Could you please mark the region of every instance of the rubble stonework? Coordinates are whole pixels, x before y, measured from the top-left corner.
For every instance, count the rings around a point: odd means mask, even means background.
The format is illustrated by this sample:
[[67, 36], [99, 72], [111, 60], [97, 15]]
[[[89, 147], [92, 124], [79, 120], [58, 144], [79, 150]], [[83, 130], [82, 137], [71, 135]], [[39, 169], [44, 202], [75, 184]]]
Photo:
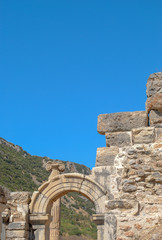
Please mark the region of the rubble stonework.
[[0, 234], [1, 236], [2, 228], [2, 213], [6, 207], [6, 204], [7, 200], [4, 188], [1, 186], [0, 187]]
[[59, 171], [64, 171], [64, 166], [59, 164], [47, 163], [47, 170], [51, 170], [52, 172], [47, 182], [40, 186], [38, 190], [34, 192], [30, 199], [30, 193], [11, 193], [11, 198], [8, 202], [8, 207], [3, 213], [3, 221], [4, 221], [1, 240], [54, 240], [59, 239], [58, 235], [59, 217], [58, 209], [55, 209], [51, 214], [51, 210], [60, 197], [71, 191], [76, 191], [90, 199], [95, 204], [96, 214], [92, 216], [94, 221], [97, 225], [97, 240], [162, 240], [162, 73], [155, 73], [150, 75], [147, 85], [147, 92], [146, 111], [128, 112], [120, 113], [104, 114], [98, 115], [98, 124], [97, 129], [100, 134], [105, 135], [106, 143], [106, 147], [97, 148], [96, 163], [91, 175], [87, 176], [83, 174], [73, 173], [58, 175]]
[[2, 230], [2, 240], [20, 240], [29, 239], [29, 204], [31, 200], [31, 196], [32, 194], [28, 192], [12, 192], [11, 191], [9, 200], [7, 201], [7, 205], [5, 210], [2, 214], [3, 223]]
[[106, 139], [106, 147], [97, 149], [96, 167], [93, 170], [93, 176], [95, 180], [105, 187], [105, 182], [108, 183], [109, 196], [105, 206], [105, 213], [110, 219], [114, 219], [110, 225], [110, 220], [105, 222], [104, 236], [108, 236], [102, 239], [125, 240], [130, 239], [135, 240], [137, 239], [158, 240], [162, 239], [162, 73], [157, 73], [150, 75], [147, 84], [147, 94], [148, 98], [146, 102], [146, 112], [119, 113], [107, 114], [101, 114], [98, 118], [98, 132], [105, 135]]

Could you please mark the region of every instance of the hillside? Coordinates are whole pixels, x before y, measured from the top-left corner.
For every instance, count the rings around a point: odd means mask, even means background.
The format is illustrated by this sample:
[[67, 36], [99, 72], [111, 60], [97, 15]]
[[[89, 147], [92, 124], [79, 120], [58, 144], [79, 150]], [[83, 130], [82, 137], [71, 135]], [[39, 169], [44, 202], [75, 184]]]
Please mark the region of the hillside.
[[[48, 179], [49, 173], [45, 169], [45, 165], [47, 161], [52, 160], [47, 157], [32, 156], [20, 147], [1, 138], [0, 139], [0, 185], [7, 187], [11, 191], [27, 191], [32, 192], [38, 188], [42, 183]], [[88, 200], [84, 197], [75, 193], [70, 193], [62, 198], [61, 221], [61, 233], [64, 237], [61, 239], [96, 239], [96, 228], [95, 224], [91, 222], [91, 215], [96, 212], [94, 210], [94, 205]], [[65, 172], [72, 172], [83, 173], [88, 175], [92, 172], [88, 167], [76, 163], [63, 161], [65, 165]], [[72, 238], [68, 238], [69, 235]]]

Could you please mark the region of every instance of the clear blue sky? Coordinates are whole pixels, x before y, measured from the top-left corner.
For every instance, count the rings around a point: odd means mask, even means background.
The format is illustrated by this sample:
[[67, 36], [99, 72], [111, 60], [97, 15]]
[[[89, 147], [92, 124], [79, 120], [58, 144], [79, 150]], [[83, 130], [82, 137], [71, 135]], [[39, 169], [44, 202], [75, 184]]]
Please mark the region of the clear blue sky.
[[51, 158], [72, 161], [87, 165], [91, 168], [95, 165], [96, 149], [105, 145], [105, 138], [97, 133], [97, 116], [102, 113], [111, 113], [115, 112], [144, 110], [146, 97], [145, 93], [147, 78], [151, 73], [162, 71], [162, 0], [115, 1], [105, 0], [20, 0], [0, 0], [0, 108], [1, 112], [0, 123], [0, 137], [23, 147], [23, 149], [34, 155], [47, 156]]

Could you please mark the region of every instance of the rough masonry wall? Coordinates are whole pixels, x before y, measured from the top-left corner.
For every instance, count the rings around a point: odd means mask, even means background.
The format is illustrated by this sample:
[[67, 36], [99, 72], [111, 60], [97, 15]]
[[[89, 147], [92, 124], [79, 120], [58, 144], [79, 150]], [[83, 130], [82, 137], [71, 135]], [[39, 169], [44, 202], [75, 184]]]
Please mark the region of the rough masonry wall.
[[98, 115], [98, 132], [105, 135], [106, 141], [106, 147], [97, 148], [96, 166], [93, 170], [92, 175], [94, 179], [107, 189], [108, 200], [106, 203], [105, 216], [104, 235], [103, 239], [113, 240], [142, 239], [158, 240], [162, 239], [162, 73], [157, 73], [150, 75], [147, 84], [147, 92], [146, 111], [105, 114]]
[[[2, 213], [4, 210], [6, 206], [7, 198], [4, 187], [0, 186], [0, 236], [1, 236], [2, 228]], [[1, 240], [1, 237], [0, 238]]]
[[10, 192], [10, 197], [7, 202], [6, 210], [2, 213], [3, 224], [2, 229], [2, 234], [1, 239], [4, 240], [24, 240], [29, 239], [29, 205], [31, 198], [31, 193], [27, 192]]

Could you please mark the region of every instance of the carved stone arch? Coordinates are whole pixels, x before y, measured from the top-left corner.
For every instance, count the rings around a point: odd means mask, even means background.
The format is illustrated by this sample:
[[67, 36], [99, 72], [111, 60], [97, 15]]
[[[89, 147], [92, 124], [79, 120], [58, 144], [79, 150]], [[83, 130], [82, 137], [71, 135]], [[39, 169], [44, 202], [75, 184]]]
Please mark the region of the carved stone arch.
[[[43, 240], [50, 239], [45, 228], [50, 217], [50, 213], [53, 202], [69, 192], [77, 192], [81, 194], [87, 198], [94, 203], [96, 210], [96, 214], [100, 214], [100, 215], [105, 213], [105, 208], [106, 192], [103, 187], [98, 184], [94, 179], [89, 176], [77, 173], [69, 173], [67, 174], [57, 175], [39, 187], [38, 191], [34, 192], [32, 198], [30, 206], [30, 221], [33, 226], [35, 225], [38, 233], [35, 235], [35, 239], [39, 239]], [[39, 225], [40, 229], [37, 229]]]
[[50, 205], [52, 201], [56, 201], [56, 200], [69, 192], [77, 192], [85, 196], [86, 197], [95, 204], [96, 209], [96, 213], [104, 213], [104, 205], [103, 203], [105, 200], [106, 193], [102, 186], [101, 186], [90, 177], [82, 174], [76, 173], [71, 174], [70, 172], [70, 174], [66, 174], [58, 175], [52, 179], [52, 180], [45, 183], [39, 187], [38, 191], [33, 193], [32, 200], [30, 206], [30, 213], [36, 214], [37, 213], [48, 214], [49, 212], [49, 205]]

